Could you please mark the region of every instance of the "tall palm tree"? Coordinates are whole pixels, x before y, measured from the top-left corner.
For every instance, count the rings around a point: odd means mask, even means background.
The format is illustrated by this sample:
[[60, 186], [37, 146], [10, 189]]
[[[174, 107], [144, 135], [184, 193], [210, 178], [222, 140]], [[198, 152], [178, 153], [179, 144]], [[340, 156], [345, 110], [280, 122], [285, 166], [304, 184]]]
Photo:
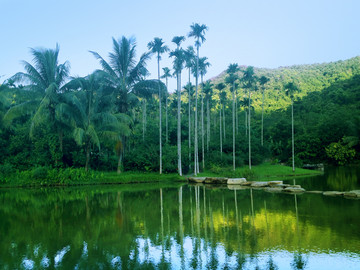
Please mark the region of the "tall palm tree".
[[206, 106], [207, 116], [207, 151], [209, 151], [210, 135], [210, 103], [213, 91], [213, 85], [210, 80], [209, 80], [205, 82], [203, 86], [203, 91], [205, 95]]
[[290, 97], [291, 101], [291, 106], [292, 124], [292, 167], [293, 173], [295, 170], [295, 166], [294, 147], [294, 111], [293, 106], [294, 94], [299, 91], [299, 89], [297, 85], [293, 82], [290, 82], [285, 85], [284, 86], [286, 95]]
[[199, 60], [198, 65], [199, 68], [198, 68], [201, 79], [202, 90], [201, 93], [201, 130], [202, 150], [202, 162], [203, 170], [205, 167], [205, 156], [204, 137], [205, 136], [204, 129], [204, 93], [203, 89], [204, 87], [204, 83], [203, 79], [206, 73], [207, 73], [207, 69], [210, 65], [210, 63], [206, 60], [209, 58], [205, 57], [201, 57]]
[[252, 66], [248, 66], [244, 72], [243, 78], [244, 84], [244, 88], [247, 88], [248, 90], [248, 99], [249, 103], [248, 108], [248, 126], [249, 144], [249, 168], [251, 171], [251, 87], [252, 89], [255, 85], [256, 78], [254, 74], [254, 70]]
[[201, 25], [197, 23], [194, 23], [190, 26], [191, 30], [188, 34], [188, 37], [194, 37], [195, 39], [195, 46], [197, 50], [196, 65], [196, 80], [195, 86], [196, 84], [195, 91], [195, 130], [194, 161], [194, 173], [196, 176], [199, 171], [198, 160], [198, 142], [197, 123], [198, 119], [197, 118], [197, 107], [198, 91], [198, 87], [199, 65], [199, 49], [202, 43], [206, 40], [205, 37], [205, 33], [208, 29], [208, 27], [204, 24]]
[[261, 86], [262, 98], [262, 117], [261, 134], [261, 144], [263, 147], [263, 143], [264, 127], [264, 102], [265, 90], [265, 86], [269, 81], [270, 80], [269, 78], [265, 76], [261, 76], [259, 80], [260, 86]]
[[[148, 49], [153, 53], [157, 54], [158, 73], [158, 77], [159, 83], [160, 81], [160, 66], [161, 54], [165, 53], [165, 52], [169, 51], [169, 48], [165, 45], [161, 38], [155, 37], [154, 40], [148, 43]], [[160, 158], [159, 156], [160, 164], [159, 173], [162, 174], [162, 123], [161, 102], [161, 90], [160, 83], [159, 84], [159, 152]]]
[[231, 90], [233, 97], [232, 115], [233, 129], [233, 169], [235, 172], [236, 167], [235, 156], [235, 134], [236, 136], [235, 129], [235, 84], [238, 79], [238, 75], [236, 74], [239, 70], [238, 64], [234, 63], [229, 65], [227, 71], [228, 76], [226, 78], [226, 83], [228, 83], [231, 87], [232, 90]]
[[184, 51], [180, 48], [181, 49], [177, 49], [171, 52], [170, 53], [170, 57], [174, 57], [173, 66], [174, 69], [176, 73], [177, 81], [177, 90], [178, 94], [177, 109], [177, 115], [178, 119], [177, 124], [177, 134], [178, 156], [178, 169], [179, 175], [182, 175], [181, 151], [181, 117], [180, 113], [181, 107], [181, 73], [185, 61], [184, 56]]
[[69, 75], [70, 66], [68, 62], [61, 64], [58, 63], [59, 45], [57, 44], [55, 49], [46, 49], [42, 48], [34, 49], [30, 49], [33, 59], [34, 65], [32, 65], [28, 62], [22, 61], [26, 72], [19, 72], [10, 79], [15, 82], [24, 82], [29, 83], [29, 89], [41, 98], [22, 103], [9, 109], [5, 116], [8, 122], [26, 112], [30, 111], [34, 112], [31, 123], [30, 135], [32, 135], [35, 128], [41, 123], [45, 122], [51, 125], [53, 130], [57, 133], [58, 138], [60, 155], [54, 158], [57, 166], [60, 159], [62, 161], [63, 153], [63, 131], [68, 125], [67, 121], [62, 121], [64, 111], [59, 111], [59, 106], [62, 102], [62, 95], [64, 91], [63, 87]]
[[[137, 99], [136, 95], [142, 91], [146, 91], [155, 92], [159, 85], [165, 90], [165, 86], [158, 80], [144, 80], [144, 75], [147, 73], [146, 64], [150, 57], [149, 53], [142, 54], [138, 62], [136, 59], [136, 43], [134, 38], [127, 38], [123, 36], [120, 40], [116, 40], [113, 37], [113, 51], [109, 55], [110, 60], [108, 64], [97, 52], [90, 51], [99, 61], [101, 65], [105, 84], [112, 87], [115, 98], [116, 112], [130, 114], [130, 109], [134, 104]], [[121, 149], [118, 154], [118, 161], [117, 172], [120, 174], [126, 135], [121, 138], [117, 144]]]
[[191, 169], [191, 95], [191, 73], [194, 69], [195, 56], [195, 52], [193, 46], [188, 46], [184, 53], [185, 61], [185, 66], [188, 70], [188, 92], [189, 96], [188, 107], [188, 139], [189, 157], [189, 165]]
[[222, 118], [221, 116], [224, 98], [226, 99], [226, 93], [222, 90], [226, 87], [224, 83], [220, 83], [215, 86], [215, 87], [218, 91], [219, 90], [219, 126], [220, 144], [220, 152], [222, 157], [222, 141], [223, 143], [222, 136], [222, 132], [223, 134], [222, 127]]
[[169, 93], [168, 92], [168, 79], [172, 77], [171, 72], [171, 70], [167, 67], [161, 69], [163, 69], [163, 75], [160, 77], [166, 80], [166, 97], [165, 101], [166, 119], [166, 143], [168, 143], [168, 97]]

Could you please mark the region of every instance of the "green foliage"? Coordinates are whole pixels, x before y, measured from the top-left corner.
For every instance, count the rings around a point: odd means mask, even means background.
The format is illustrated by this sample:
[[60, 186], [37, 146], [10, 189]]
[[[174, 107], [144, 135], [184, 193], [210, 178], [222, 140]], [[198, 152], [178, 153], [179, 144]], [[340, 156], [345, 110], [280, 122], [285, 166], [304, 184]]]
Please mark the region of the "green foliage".
[[349, 146], [345, 145], [341, 142], [334, 142], [336, 143], [332, 143], [327, 147], [326, 148], [326, 153], [327, 155], [335, 164], [342, 165], [348, 164], [354, 158], [356, 153], [355, 149], [350, 148]]

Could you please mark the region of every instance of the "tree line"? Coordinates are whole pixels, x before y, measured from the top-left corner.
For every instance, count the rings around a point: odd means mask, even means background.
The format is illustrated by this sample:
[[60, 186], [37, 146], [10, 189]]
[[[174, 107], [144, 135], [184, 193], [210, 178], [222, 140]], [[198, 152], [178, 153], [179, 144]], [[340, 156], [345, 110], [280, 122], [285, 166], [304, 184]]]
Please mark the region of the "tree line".
[[[266, 160], [274, 162], [289, 162], [294, 168], [304, 162], [309, 163], [326, 161], [344, 164], [358, 158], [359, 138], [358, 118], [359, 103], [358, 90], [359, 59], [325, 65], [302, 66], [276, 70], [262, 70], [230, 64], [225, 73], [213, 80], [203, 81], [210, 63], [206, 57], [200, 57], [200, 48], [208, 29], [206, 25], [192, 24], [187, 37], [195, 39], [194, 45], [183, 49], [181, 45], [186, 36], [175, 36], [172, 40], [176, 47], [171, 51], [159, 37], [148, 43], [149, 50], [136, 59], [136, 43], [134, 38], [113, 39], [113, 49], [106, 60], [96, 52], [90, 51], [102, 67], [86, 77], [70, 77], [70, 67], [68, 62], [60, 64], [58, 60], [59, 46], [54, 49], [31, 49], [32, 63], [23, 61], [25, 72], [19, 72], [0, 85], [0, 141], [2, 170], [23, 170], [38, 166], [61, 167], [82, 167], [103, 170], [132, 170], [187, 173], [197, 173], [207, 168], [214, 170], [232, 165], [232, 169], [247, 163], [249, 168]], [[146, 65], [152, 55], [156, 57], [158, 65], [157, 79], [150, 79]], [[173, 67], [160, 67], [161, 56], [167, 52], [173, 60]], [[167, 87], [169, 79], [174, 76], [177, 81], [176, 93], [169, 94]], [[185, 87], [180, 75], [187, 68], [188, 77]], [[321, 109], [332, 105], [337, 114]], [[195, 79], [195, 86], [190, 82]]]

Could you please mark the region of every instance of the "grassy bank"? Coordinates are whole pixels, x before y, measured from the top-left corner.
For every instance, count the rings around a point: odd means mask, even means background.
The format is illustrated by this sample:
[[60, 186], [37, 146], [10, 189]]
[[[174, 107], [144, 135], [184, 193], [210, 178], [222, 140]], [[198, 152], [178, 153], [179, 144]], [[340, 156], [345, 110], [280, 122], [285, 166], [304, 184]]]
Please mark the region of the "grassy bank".
[[230, 168], [214, 168], [198, 174], [199, 177], [226, 177], [239, 178], [243, 177], [249, 180], [259, 180], [280, 179], [296, 177], [302, 177], [304, 176], [319, 175], [323, 173], [321, 171], [304, 169], [300, 168], [296, 168], [294, 173], [292, 170], [292, 167], [280, 165], [273, 165], [269, 163], [264, 163], [264, 164], [253, 166], [251, 170], [246, 166], [238, 168], [234, 171]]
[[[159, 175], [159, 172], [134, 172], [130, 171], [119, 174], [115, 172], [107, 172], [89, 171], [87, 172], [83, 169], [76, 168], [56, 169], [52, 169], [44, 167], [39, 167], [28, 171], [17, 172], [7, 175], [4, 174], [0, 175], [0, 187], [52, 186], [81, 185], [118, 184], [143, 183], [154, 183], [186, 181], [186, 178], [178, 175], [176, 173]], [[297, 168], [293, 174], [291, 167], [279, 165], [273, 165], [266, 163], [257, 166], [253, 166], [251, 171], [245, 166], [238, 168], [234, 171], [230, 168], [223, 168], [217, 167], [198, 174], [199, 177], [244, 177], [250, 180], [259, 180], [280, 179], [322, 174], [318, 171]]]
[[86, 172], [84, 169], [78, 168], [55, 169], [51, 169], [44, 167], [39, 167], [31, 170], [13, 173], [9, 175], [0, 175], [0, 187], [20, 187], [43, 186], [56, 186], [79, 185], [123, 184], [138, 183], [170, 182], [181, 181], [185, 181], [185, 178], [181, 177], [175, 173], [171, 174], [164, 174], [160, 175], [156, 172], [126, 172], [119, 174], [115, 172], [106, 172], [90, 171]]

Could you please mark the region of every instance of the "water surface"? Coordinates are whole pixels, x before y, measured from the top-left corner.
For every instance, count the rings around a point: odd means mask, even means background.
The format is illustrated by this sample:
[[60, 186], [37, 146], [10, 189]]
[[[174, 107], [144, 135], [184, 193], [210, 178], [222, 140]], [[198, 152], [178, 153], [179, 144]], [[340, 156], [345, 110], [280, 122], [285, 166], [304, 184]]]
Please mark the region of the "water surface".
[[163, 186], [145, 185], [130, 185], [36, 189], [0, 189], [0, 269], [137, 269], [317, 269], [360, 269], [360, 201], [314, 194], [293, 195], [283, 194], [274, 194], [252, 189], [233, 190], [226, 187], [216, 188], [201, 186], [178, 185]]

